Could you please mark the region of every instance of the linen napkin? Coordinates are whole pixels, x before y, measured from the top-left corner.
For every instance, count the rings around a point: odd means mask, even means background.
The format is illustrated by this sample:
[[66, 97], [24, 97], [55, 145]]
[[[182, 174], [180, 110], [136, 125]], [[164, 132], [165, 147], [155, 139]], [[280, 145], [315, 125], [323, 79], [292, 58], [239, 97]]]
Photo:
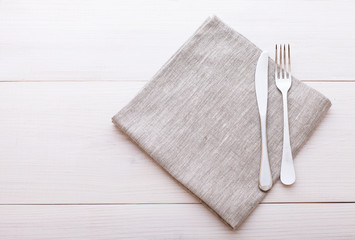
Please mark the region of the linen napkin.
[[[258, 189], [258, 177], [260, 162], [260, 127], [254, 80], [256, 64], [261, 50], [248, 40], [215, 17], [207, 19], [195, 33], [171, 58], [145, 86], [132, 101], [113, 117], [113, 122], [173, 177], [232, 228], [236, 229], [267, 194]], [[327, 98], [298, 80], [293, 79], [288, 99], [291, 145], [295, 157], [331, 105]], [[269, 87], [267, 128], [269, 157], [274, 182], [279, 178], [282, 151], [283, 125], [282, 95], [276, 88], [273, 74], [274, 62], [269, 58]]]

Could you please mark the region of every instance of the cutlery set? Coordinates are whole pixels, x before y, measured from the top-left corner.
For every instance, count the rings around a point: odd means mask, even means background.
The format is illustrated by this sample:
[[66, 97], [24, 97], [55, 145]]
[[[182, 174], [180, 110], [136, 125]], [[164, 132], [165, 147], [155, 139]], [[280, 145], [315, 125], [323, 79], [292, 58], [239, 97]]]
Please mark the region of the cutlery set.
[[[288, 118], [287, 93], [291, 86], [291, 72], [290, 49], [290, 44], [286, 45], [276, 45], [275, 48], [275, 74], [274, 72], [276, 86], [282, 94], [283, 104], [283, 145], [280, 178], [282, 183], [286, 185], [292, 185], [295, 181], [295, 173], [290, 142]], [[269, 191], [272, 187], [272, 176], [269, 162], [267, 146], [267, 133], [266, 129], [267, 113], [268, 85], [268, 53], [263, 51], [258, 60], [255, 73], [255, 83], [256, 95], [260, 118], [261, 134], [261, 155], [258, 186], [263, 191]]]

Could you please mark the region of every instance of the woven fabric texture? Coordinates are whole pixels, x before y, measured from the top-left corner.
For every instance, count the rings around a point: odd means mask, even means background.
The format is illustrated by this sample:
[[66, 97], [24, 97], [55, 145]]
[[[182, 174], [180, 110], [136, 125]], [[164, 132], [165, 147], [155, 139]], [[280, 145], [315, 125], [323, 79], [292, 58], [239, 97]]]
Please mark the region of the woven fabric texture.
[[[229, 27], [215, 16], [207, 19], [195, 33], [171, 58], [144, 87], [133, 100], [113, 117], [113, 122], [156, 162], [232, 228], [236, 229], [267, 194], [258, 189], [258, 178], [261, 146], [260, 126], [254, 80], [256, 64], [261, 50], [244, 37]], [[331, 105], [330, 101], [321, 94], [300, 81], [293, 79], [288, 99], [291, 145], [294, 158], [319, 123]], [[269, 158], [274, 182], [279, 178], [282, 151], [283, 127], [282, 95], [276, 88], [273, 74], [274, 62], [269, 58], [269, 87], [267, 125]]]

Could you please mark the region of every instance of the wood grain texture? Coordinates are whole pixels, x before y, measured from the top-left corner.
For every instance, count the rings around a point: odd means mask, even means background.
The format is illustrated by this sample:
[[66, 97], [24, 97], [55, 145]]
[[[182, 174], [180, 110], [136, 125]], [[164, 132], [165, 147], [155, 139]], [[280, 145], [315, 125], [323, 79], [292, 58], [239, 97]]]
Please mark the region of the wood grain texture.
[[[90, 82], [0, 83], [0, 111], [4, 113], [0, 119], [1, 144], [0, 159], [0, 204], [16, 203], [197, 203], [196, 199], [192, 197], [140, 150], [111, 123], [111, 117], [131, 99], [146, 82]], [[355, 83], [349, 83], [307, 83], [330, 98], [333, 104], [328, 114], [310, 140], [301, 151], [295, 160], [295, 165], [298, 179], [295, 185], [289, 188], [277, 183], [263, 202], [355, 202], [355, 162], [353, 158], [355, 151], [350, 142], [355, 133], [355, 100], [353, 96], [355, 89]]]
[[276, 204], [260, 205], [245, 222], [238, 231], [232, 231], [200, 204], [145, 204], [143, 205], [70, 206], [63, 205], [59, 206], [0, 206], [0, 238], [8, 240], [45, 239], [171, 239], [271, 239], [355, 239], [355, 234], [353, 229], [355, 220], [355, 204]]
[[[0, 0], [0, 147], [0, 239], [254, 239], [354, 239], [355, 205], [355, 168], [353, 140], [355, 133], [355, 71], [353, 57], [355, 53], [355, 2], [346, 0], [333, 1], [281, 0], [221, 0], [195, 1], [135, 0], [127, 1], [105, 0]], [[112, 125], [110, 117], [122, 108], [192, 34], [209, 15], [216, 15], [259, 47], [272, 53], [274, 44], [288, 42], [292, 44], [293, 73], [301, 80], [334, 81], [330, 82], [306, 83], [328, 96], [333, 104], [327, 116], [296, 158], [297, 183], [289, 189], [278, 183], [237, 232], [233, 232], [200, 204]]]
[[316, 1], [300, 0], [283, 1], [279, 0], [260, 1], [250, 0], [195, 1], [183, 0], [173, 1], [153, 0], [149, 1], [141, 0], [122, 1], [110, 0], [30, 0], [0, 1], [0, 64], [1, 68], [0, 81], [55, 80], [149, 80], [155, 73], [192, 34], [209, 15], [215, 14], [232, 27], [264, 50], [269, 50], [272, 56], [275, 43], [291, 42], [292, 46], [293, 69], [295, 76], [302, 80], [355, 80], [355, 69], [352, 64], [355, 53], [355, 15], [355, 2], [344, 0], [335, 1], [325, 0]]

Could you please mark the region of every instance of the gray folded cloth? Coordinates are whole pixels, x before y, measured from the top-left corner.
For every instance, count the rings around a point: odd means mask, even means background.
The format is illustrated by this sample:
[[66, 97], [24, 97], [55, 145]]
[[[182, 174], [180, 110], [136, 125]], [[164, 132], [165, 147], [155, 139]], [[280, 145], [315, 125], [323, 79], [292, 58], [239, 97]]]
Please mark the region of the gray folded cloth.
[[[132, 139], [138, 146], [148, 154], [173, 177], [232, 228], [236, 229], [258, 205], [267, 194], [258, 188], [258, 177], [260, 161], [260, 127], [254, 80], [256, 64], [261, 50], [244, 37], [229, 27], [216, 17], [207, 19], [195, 33], [171, 58], [144, 87], [133, 100], [113, 117], [113, 123]], [[291, 146], [295, 156], [324, 116], [331, 105], [330, 101], [321, 94], [298, 80], [293, 79], [288, 99]], [[269, 157], [274, 182], [279, 178], [282, 150], [283, 130], [282, 94], [277, 90], [273, 76], [274, 62], [269, 58], [269, 87], [267, 128]]]

